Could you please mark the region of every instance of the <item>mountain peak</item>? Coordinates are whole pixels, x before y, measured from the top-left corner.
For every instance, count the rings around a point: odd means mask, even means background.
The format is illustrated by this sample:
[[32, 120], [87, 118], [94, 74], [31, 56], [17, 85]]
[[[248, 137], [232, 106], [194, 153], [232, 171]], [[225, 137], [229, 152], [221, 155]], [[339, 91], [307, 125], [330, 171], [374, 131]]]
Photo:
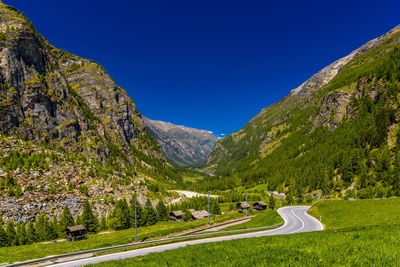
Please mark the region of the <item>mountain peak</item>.
[[149, 119], [145, 117], [144, 121], [150, 132], [160, 145], [165, 157], [171, 162], [179, 166], [190, 166], [200, 162], [206, 160], [208, 156], [219, 139], [209, 131], [205, 130], [201, 130], [180, 125], [175, 125], [171, 123]]
[[400, 24], [399, 24], [388, 32], [376, 38], [371, 40], [362, 46], [357, 49], [353, 51], [348, 55], [338, 60], [324, 68], [303, 83], [298, 87], [294, 89], [290, 92], [290, 95], [295, 96], [302, 96], [307, 97], [314, 91], [319, 88], [328, 84], [342, 69], [345, 65], [358, 55], [366, 52], [371, 50], [382, 43], [389, 38], [400, 31]]

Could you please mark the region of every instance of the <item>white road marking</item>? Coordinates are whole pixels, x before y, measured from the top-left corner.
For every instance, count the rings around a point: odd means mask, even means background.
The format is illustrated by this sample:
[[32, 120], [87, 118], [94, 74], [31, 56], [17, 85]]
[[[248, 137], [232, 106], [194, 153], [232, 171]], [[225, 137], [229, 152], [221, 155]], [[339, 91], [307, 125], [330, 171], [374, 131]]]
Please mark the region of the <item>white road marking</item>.
[[[278, 212], [284, 220], [284, 224], [280, 227], [276, 229], [264, 231], [226, 236], [195, 240], [156, 246], [121, 252], [77, 260], [51, 265], [54, 266], [66, 266], [70, 267], [75, 266], [79, 266], [107, 261], [123, 259], [132, 257], [143, 256], [152, 253], [165, 251], [192, 245], [215, 242], [246, 238], [258, 237], [275, 235], [292, 234], [297, 233], [303, 230], [307, 224], [308, 231], [314, 231], [323, 230], [323, 225], [316, 219], [308, 214], [307, 215], [307, 210], [311, 207], [307, 206], [296, 206], [292, 207], [284, 207], [279, 209]], [[291, 227], [291, 224], [297, 225], [297, 219], [301, 222], [301, 227], [293, 231], [287, 232]], [[294, 210], [299, 210], [303, 212], [299, 215], [295, 214]], [[301, 219], [302, 215], [306, 217]], [[306, 218], [307, 220], [302, 220]]]

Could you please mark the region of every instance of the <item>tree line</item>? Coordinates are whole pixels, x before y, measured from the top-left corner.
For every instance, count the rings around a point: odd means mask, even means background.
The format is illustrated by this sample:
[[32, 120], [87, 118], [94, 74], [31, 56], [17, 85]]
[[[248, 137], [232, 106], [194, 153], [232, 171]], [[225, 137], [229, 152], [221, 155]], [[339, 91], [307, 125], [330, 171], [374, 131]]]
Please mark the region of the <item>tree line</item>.
[[[66, 204], [59, 220], [54, 215], [51, 220], [47, 215], [43, 213], [34, 220], [27, 223], [21, 222], [17, 224], [10, 220], [4, 228], [4, 223], [0, 218], [0, 247], [9, 246], [14, 246], [23, 245], [52, 240], [59, 238], [65, 237], [65, 231], [67, 227], [82, 224], [88, 233], [96, 233], [107, 229], [118, 230], [126, 229], [134, 227], [134, 217], [135, 213], [134, 208], [134, 199], [131, 199], [129, 206], [125, 198], [116, 202], [113, 212], [107, 217], [103, 216], [100, 218], [93, 213], [91, 205], [88, 200], [84, 201], [82, 212], [75, 220], [70, 210]], [[158, 221], [164, 221], [168, 220], [168, 212], [166, 207], [162, 201], [159, 201], [156, 207], [158, 214], [151, 206], [149, 198], [145, 204], [146, 208], [137, 207], [137, 226], [140, 227], [154, 224]]]

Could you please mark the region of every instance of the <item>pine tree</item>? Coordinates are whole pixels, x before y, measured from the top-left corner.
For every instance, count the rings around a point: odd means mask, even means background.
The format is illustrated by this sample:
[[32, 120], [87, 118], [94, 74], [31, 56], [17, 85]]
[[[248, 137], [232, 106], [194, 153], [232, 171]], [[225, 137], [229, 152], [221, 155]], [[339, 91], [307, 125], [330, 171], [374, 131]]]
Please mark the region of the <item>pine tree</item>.
[[75, 224], [78, 225], [79, 225], [83, 224], [82, 217], [81, 215], [78, 215], [76, 219], [76, 220]]
[[93, 213], [90, 205], [89, 201], [86, 199], [83, 206], [82, 217], [81, 216], [82, 222], [88, 232], [91, 233], [95, 233], [98, 231], [99, 225], [98, 219], [96, 217]]
[[4, 229], [2, 224], [0, 224], [0, 247], [4, 247], [9, 245], [9, 241], [8, 236], [5, 230]]
[[192, 219], [192, 214], [189, 210], [185, 209], [184, 211], [183, 209], [183, 213], [184, 213], [182, 217], [182, 218], [184, 221], [188, 221]]
[[27, 233], [27, 243], [30, 244], [31, 244], [37, 241], [37, 237], [36, 232], [34, 225], [35, 224], [31, 221], [28, 226]]
[[271, 194], [269, 198], [269, 206], [271, 210], [275, 210], [276, 209], [276, 205], [275, 198], [274, 199], [273, 194]]
[[131, 222], [131, 218], [129, 209], [127, 203], [125, 199], [123, 199], [116, 202], [115, 208], [113, 212], [113, 217], [117, 219], [116, 220], [114, 227], [115, 230], [119, 230], [126, 229], [130, 228]]
[[100, 231], [104, 231], [107, 230], [107, 221], [105, 216], [103, 216], [101, 217], [100, 226]]
[[25, 223], [21, 222], [17, 224], [17, 233], [18, 243], [19, 245], [23, 245], [27, 244], [27, 235], [26, 230]]
[[51, 223], [52, 223], [52, 228], [54, 229], [54, 233], [57, 239], [57, 237], [62, 237], [64, 235], [65, 229], [60, 223], [57, 219], [57, 218], [54, 214], [53, 219]]
[[34, 226], [36, 233], [36, 241], [42, 241], [46, 240], [46, 229], [45, 220], [45, 216], [43, 213], [36, 218], [35, 227]]
[[146, 207], [145, 215], [146, 219], [146, 225], [151, 225], [155, 224], [158, 220], [158, 217], [156, 212], [152, 206], [149, 198], [148, 198], [145, 205]]
[[221, 210], [218, 202], [216, 201], [215, 200], [212, 204], [211, 209], [211, 214], [219, 215], [221, 214]]
[[69, 208], [68, 205], [65, 205], [63, 212], [60, 219], [60, 226], [63, 232], [64, 232], [66, 228], [74, 225], [75, 224], [73, 216], [71, 213]]
[[[144, 210], [140, 205], [140, 204], [136, 199], [136, 204], [137, 206], [136, 211], [137, 223], [137, 227], [141, 227], [146, 225], [146, 215]], [[135, 222], [135, 201], [133, 197], [130, 201], [130, 213], [132, 214], [131, 223], [134, 228]]]
[[162, 221], [167, 221], [169, 217], [168, 214], [167, 209], [163, 202], [163, 201], [160, 200], [157, 204], [156, 208], [158, 212], [159, 216], [159, 220]]
[[9, 243], [10, 246], [14, 246], [18, 245], [18, 241], [17, 234], [15, 230], [13, 222], [10, 221], [7, 225], [6, 228], [6, 232], [8, 237]]

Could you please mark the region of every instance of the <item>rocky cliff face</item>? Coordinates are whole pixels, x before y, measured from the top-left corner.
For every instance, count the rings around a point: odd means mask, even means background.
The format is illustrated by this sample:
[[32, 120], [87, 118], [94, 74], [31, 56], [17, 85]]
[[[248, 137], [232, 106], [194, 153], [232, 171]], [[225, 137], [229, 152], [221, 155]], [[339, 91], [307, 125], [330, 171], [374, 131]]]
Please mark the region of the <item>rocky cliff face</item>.
[[166, 122], [150, 120], [150, 119], [144, 117], [144, 121], [150, 132], [159, 143], [166, 158], [172, 163], [179, 166], [189, 166], [206, 160], [208, 156], [219, 139], [208, 131], [191, 128], [183, 126], [179, 126]]
[[138, 165], [135, 151], [139, 151], [149, 157], [162, 161], [162, 156], [154, 140], [148, 133], [138, 110], [126, 91], [119, 87], [100, 65], [58, 49], [49, 44], [44, 38], [37, 33], [31, 23], [12, 7], [0, 3], [0, 29], [1, 33], [0, 50], [0, 127], [4, 133], [21, 137], [25, 139], [46, 144], [52, 147], [73, 153], [81, 153], [98, 162], [106, 163], [114, 160], [123, 165], [127, 164]]
[[59, 215], [64, 205], [69, 205], [75, 216], [79, 212], [83, 198], [92, 198], [97, 213], [104, 216], [111, 207], [110, 201], [115, 197], [129, 196], [132, 191], [132, 183], [141, 181], [141, 194], [146, 194], [146, 184], [151, 180], [156, 179], [175, 184], [180, 178], [166, 161], [155, 139], [150, 135], [136, 106], [125, 90], [118, 86], [100, 65], [56, 48], [47, 42], [35, 29], [31, 22], [17, 10], [0, 2], [0, 132], [0, 212], [4, 220], [26, 221], [35, 218], [40, 212]]

